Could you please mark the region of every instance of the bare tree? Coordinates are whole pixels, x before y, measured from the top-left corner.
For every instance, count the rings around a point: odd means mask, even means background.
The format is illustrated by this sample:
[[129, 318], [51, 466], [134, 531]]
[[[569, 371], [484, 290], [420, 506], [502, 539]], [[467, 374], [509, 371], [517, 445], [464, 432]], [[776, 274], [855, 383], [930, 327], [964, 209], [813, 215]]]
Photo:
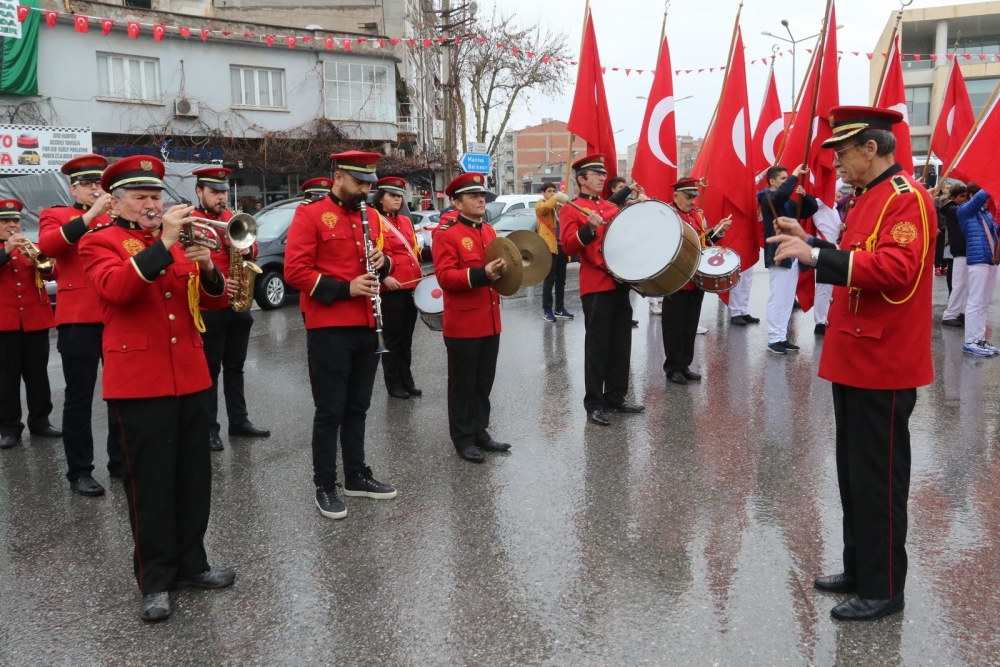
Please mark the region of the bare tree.
[[478, 17], [468, 31], [477, 38], [464, 39], [454, 50], [456, 81], [455, 93], [463, 152], [471, 135], [476, 142], [488, 143], [488, 153], [494, 153], [517, 104], [530, 106], [529, 92], [548, 97], [560, 94], [567, 82], [569, 53], [566, 36], [535, 25], [527, 28], [521, 27], [514, 16], [502, 13], [495, 6], [491, 15]]

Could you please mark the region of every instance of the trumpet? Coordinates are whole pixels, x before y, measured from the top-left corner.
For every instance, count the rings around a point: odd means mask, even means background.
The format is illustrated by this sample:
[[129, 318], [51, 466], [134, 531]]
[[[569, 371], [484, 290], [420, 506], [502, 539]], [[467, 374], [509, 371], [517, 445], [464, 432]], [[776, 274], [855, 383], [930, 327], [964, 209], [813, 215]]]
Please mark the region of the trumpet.
[[195, 222], [188, 223], [183, 226], [179, 239], [183, 247], [188, 247], [195, 244], [204, 246], [213, 251], [221, 251], [222, 245], [218, 235], [224, 234], [229, 245], [233, 248], [240, 250], [252, 247], [256, 240], [258, 232], [257, 223], [251, 215], [245, 213], [241, 213], [234, 216], [227, 222], [196, 217], [192, 218]]
[[36, 245], [25, 237], [19, 244], [21, 251], [37, 270], [43, 272], [48, 272], [52, 270], [54, 266], [54, 260], [44, 255]]

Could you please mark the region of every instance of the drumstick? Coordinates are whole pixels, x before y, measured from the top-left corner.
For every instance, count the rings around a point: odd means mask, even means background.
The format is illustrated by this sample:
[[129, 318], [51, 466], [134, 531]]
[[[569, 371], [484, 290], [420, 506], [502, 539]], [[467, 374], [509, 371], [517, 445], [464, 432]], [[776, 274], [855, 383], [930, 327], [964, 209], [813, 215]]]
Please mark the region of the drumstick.
[[570, 200], [570, 198], [565, 193], [557, 192], [554, 196], [557, 202], [563, 205], [569, 205], [589, 217], [590, 213], [596, 213], [596, 211], [585, 208]]
[[434, 276], [436, 274], [432, 273], [423, 276], [419, 278], [404, 282], [400, 284], [400, 288], [411, 284], [417, 283], [421, 281]]

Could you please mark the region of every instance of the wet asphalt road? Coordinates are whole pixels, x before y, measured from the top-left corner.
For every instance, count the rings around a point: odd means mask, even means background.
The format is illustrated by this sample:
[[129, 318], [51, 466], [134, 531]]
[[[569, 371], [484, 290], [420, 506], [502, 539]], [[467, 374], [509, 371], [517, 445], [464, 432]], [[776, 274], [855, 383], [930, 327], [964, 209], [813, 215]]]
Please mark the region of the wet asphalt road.
[[[225, 591], [173, 593], [173, 618], [154, 627], [139, 622], [124, 494], [119, 483], [96, 501], [69, 493], [60, 442], [35, 439], [0, 455], [0, 665], [196, 664], [201, 665], [1000, 665], [996, 617], [1000, 611], [1000, 464], [998, 402], [1000, 361], [964, 357], [961, 331], [934, 329], [936, 384], [920, 390], [914, 418], [907, 603], [905, 613], [867, 625], [834, 623], [827, 612], [843, 597], [821, 594], [810, 586], [813, 576], [840, 570], [839, 508], [834, 465], [830, 385], [816, 378], [821, 344], [813, 337], [813, 313], [795, 313], [793, 336], [802, 352], [784, 359], [765, 352], [766, 326], [732, 327], [717, 297], [706, 297], [695, 365], [706, 379], [687, 388], [664, 383], [659, 322], [636, 296], [631, 390], [647, 414], [617, 417], [610, 429], [587, 425], [583, 408], [583, 322], [543, 323], [538, 295], [506, 300], [498, 375], [493, 394], [493, 435], [515, 446], [478, 467], [458, 459], [448, 439], [443, 341], [418, 321], [414, 373], [425, 396], [407, 401], [388, 399], [379, 378], [368, 420], [367, 458], [377, 477], [399, 487], [395, 501], [349, 500], [346, 521], [325, 520], [314, 507], [309, 443], [312, 413], [302, 323], [295, 305], [270, 313], [257, 312], [246, 370], [251, 419], [275, 432], [271, 439], [239, 439], [213, 458], [213, 514], [206, 543], [212, 563], [237, 567], [237, 584]], [[63, 382], [55, 347], [50, 364], [56, 424], [60, 422]], [[751, 312], [763, 317], [768, 274], [758, 266]], [[570, 267], [567, 307], [580, 314], [575, 265]], [[944, 279], [936, 278], [935, 315], [939, 320], [946, 298]], [[106, 455], [99, 447], [96, 478], [107, 484]]]

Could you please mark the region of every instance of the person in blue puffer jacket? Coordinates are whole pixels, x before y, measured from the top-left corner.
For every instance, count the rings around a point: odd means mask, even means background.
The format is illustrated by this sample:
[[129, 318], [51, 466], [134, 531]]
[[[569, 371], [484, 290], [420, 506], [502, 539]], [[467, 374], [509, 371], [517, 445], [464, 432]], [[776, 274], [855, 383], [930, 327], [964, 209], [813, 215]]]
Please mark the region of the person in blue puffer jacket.
[[997, 266], [1000, 261], [1000, 230], [987, 207], [990, 197], [988, 192], [971, 183], [968, 187], [969, 200], [958, 208], [957, 217], [966, 241], [966, 257], [968, 268], [968, 302], [966, 308], [964, 352], [977, 356], [990, 357], [1000, 354], [1000, 350], [986, 340], [986, 327], [988, 314], [997, 280]]

